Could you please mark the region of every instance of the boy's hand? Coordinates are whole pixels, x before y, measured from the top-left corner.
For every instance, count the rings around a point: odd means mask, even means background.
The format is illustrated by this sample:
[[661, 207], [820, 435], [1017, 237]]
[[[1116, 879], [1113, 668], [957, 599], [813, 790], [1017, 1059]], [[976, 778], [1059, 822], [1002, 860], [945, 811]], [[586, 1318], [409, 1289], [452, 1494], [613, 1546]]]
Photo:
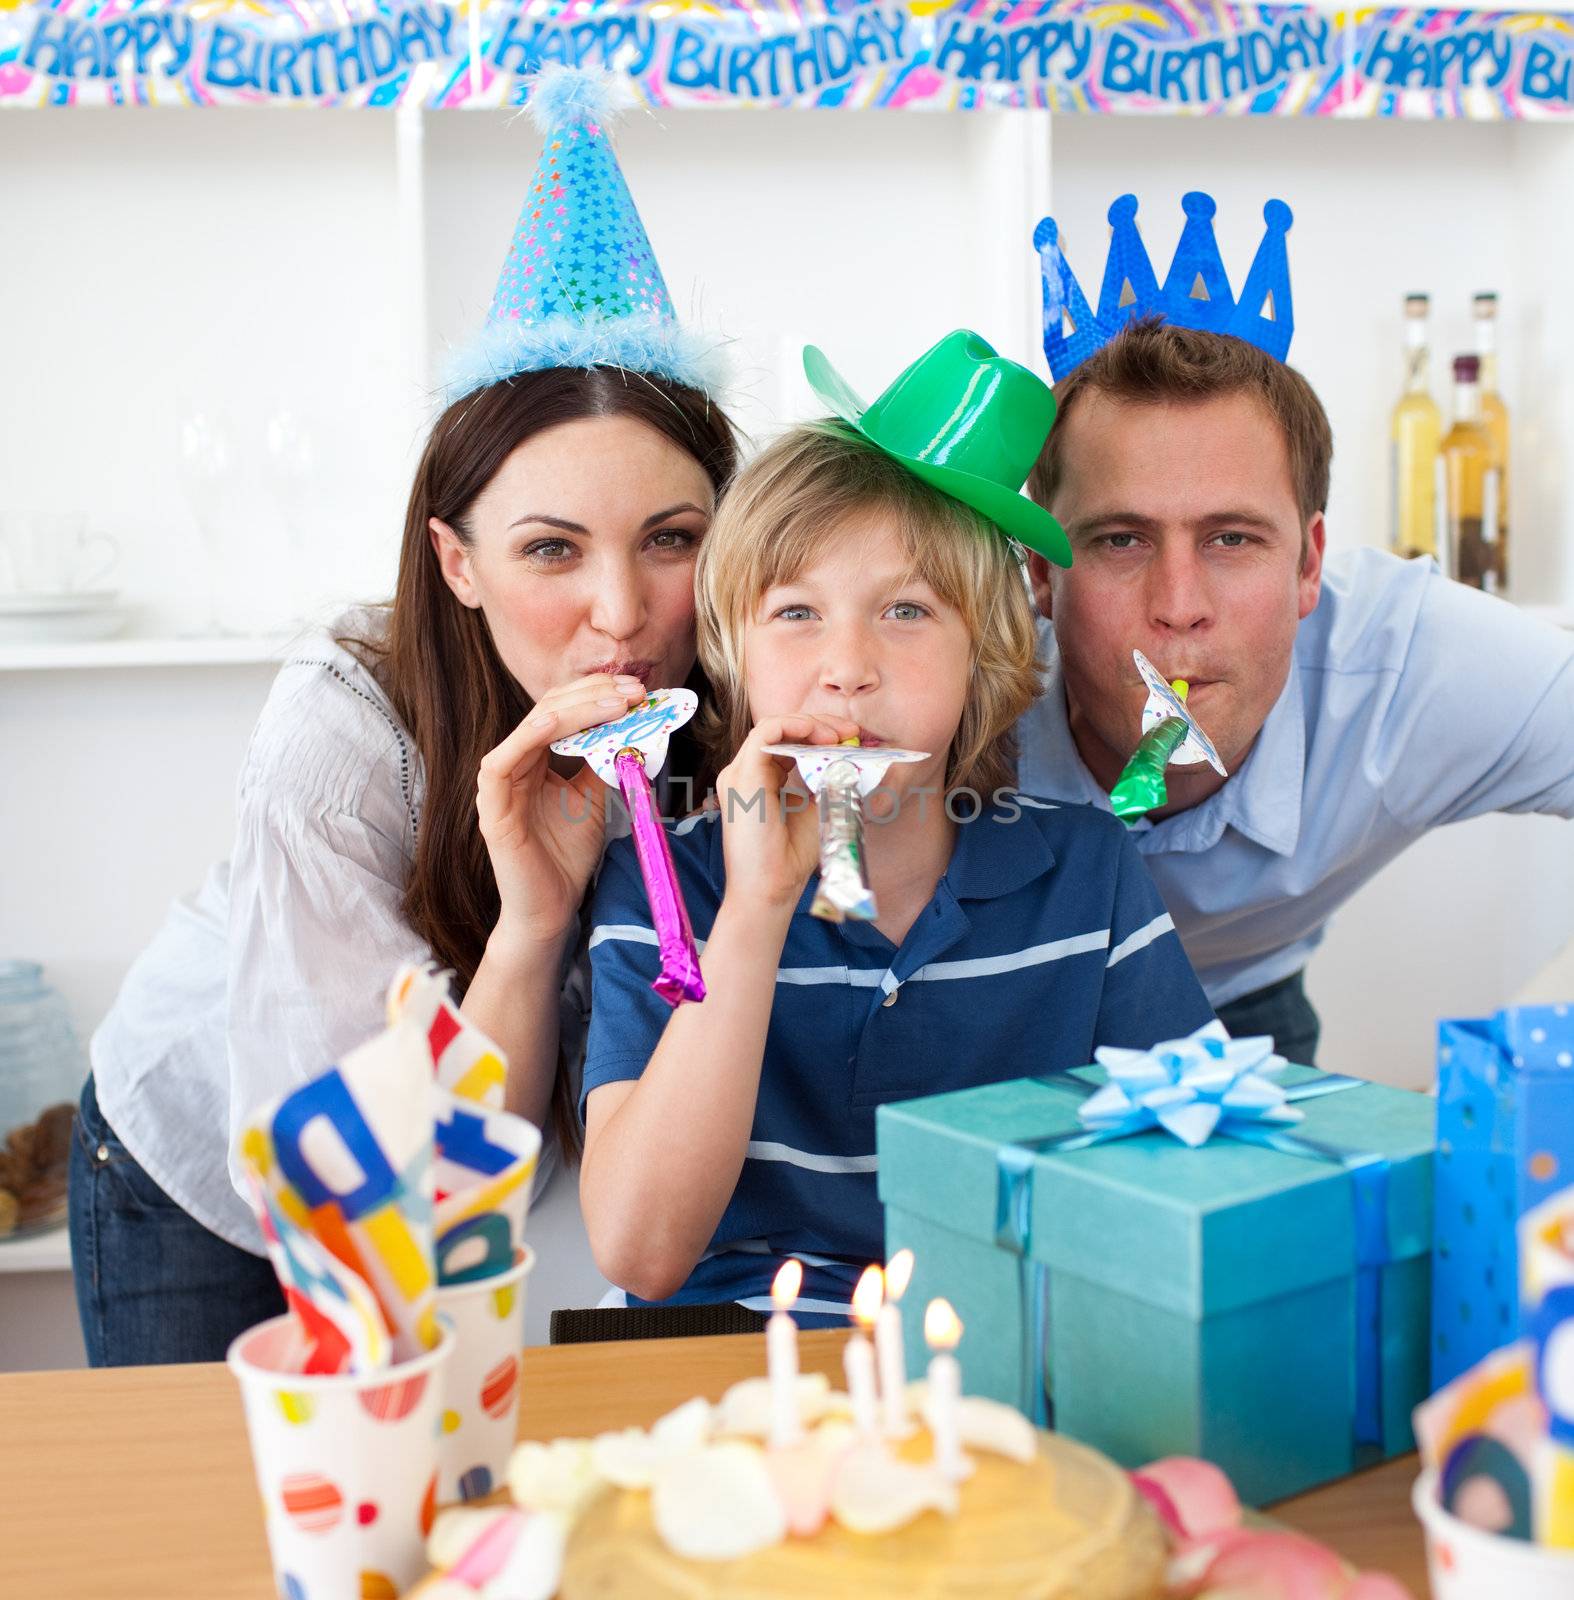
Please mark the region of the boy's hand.
[[778, 742], [833, 744], [858, 736], [858, 724], [848, 720], [802, 715], [763, 718], [754, 727], [733, 760], [718, 776], [717, 791], [722, 818], [727, 900], [743, 905], [791, 913], [818, 861], [818, 820], [816, 803], [800, 783], [791, 783], [797, 771], [791, 758], [766, 754], [761, 747]]

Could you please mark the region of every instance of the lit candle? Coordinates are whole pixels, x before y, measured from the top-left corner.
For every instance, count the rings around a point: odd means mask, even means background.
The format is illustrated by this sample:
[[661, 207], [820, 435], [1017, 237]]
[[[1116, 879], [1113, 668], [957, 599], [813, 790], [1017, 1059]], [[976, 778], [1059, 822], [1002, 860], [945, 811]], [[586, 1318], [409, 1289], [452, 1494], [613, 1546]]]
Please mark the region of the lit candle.
[[849, 1339], [844, 1352], [844, 1367], [855, 1427], [863, 1438], [877, 1438], [879, 1434], [878, 1404], [874, 1350], [866, 1334], [875, 1325], [883, 1292], [881, 1268], [871, 1265], [862, 1275], [854, 1291], [852, 1309], [858, 1328]]
[[952, 1353], [962, 1334], [962, 1325], [948, 1301], [936, 1298], [927, 1306], [924, 1325], [926, 1341], [933, 1352], [928, 1369], [929, 1418], [934, 1440], [934, 1465], [942, 1476], [952, 1481], [961, 1481], [973, 1469], [961, 1452], [959, 1406], [961, 1394], [961, 1371], [958, 1361]]
[[803, 1274], [802, 1262], [791, 1258], [784, 1262], [773, 1280], [771, 1295], [775, 1309], [767, 1323], [766, 1338], [771, 1413], [769, 1441], [772, 1448], [783, 1448], [797, 1444], [802, 1436], [797, 1390], [799, 1367], [796, 1325], [789, 1312], [801, 1289]]
[[884, 1274], [884, 1301], [878, 1313], [875, 1328], [875, 1348], [879, 1379], [883, 1430], [887, 1438], [901, 1438], [909, 1432], [909, 1423], [906, 1400], [906, 1369], [901, 1312], [897, 1304], [909, 1283], [914, 1262], [913, 1252], [902, 1249], [888, 1264]]

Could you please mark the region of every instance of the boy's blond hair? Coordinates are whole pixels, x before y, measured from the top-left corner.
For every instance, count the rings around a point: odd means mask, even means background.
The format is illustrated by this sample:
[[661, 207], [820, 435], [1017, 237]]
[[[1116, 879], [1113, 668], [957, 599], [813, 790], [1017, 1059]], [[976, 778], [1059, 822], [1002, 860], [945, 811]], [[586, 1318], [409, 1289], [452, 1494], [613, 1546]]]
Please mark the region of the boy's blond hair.
[[1016, 548], [979, 514], [929, 485], [845, 426], [824, 421], [792, 428], [745, 467], [727, 491], [699, 555], [696, 577], [699, 656], [714, 690], [714, 704], [703, 713], [697, 729], [718, 769], [732, 760], [753, 724], [747, 699], [743, 639], [765, 592], [793, 580], [861, 513], [890, 516], [908, 553], [911, 572], [961, 615], [972, 642], [968, 691], [961, 721], [946, 763], [946, 791], [970, 789], [985, 798], [1015, 782], [1014, 723], [1040, 691], [1033, 612]]

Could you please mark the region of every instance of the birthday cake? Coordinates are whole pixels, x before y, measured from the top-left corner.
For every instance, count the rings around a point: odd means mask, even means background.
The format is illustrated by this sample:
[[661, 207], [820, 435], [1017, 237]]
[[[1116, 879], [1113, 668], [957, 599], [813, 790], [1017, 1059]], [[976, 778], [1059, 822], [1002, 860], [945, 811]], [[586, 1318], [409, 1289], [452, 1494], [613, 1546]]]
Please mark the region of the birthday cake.
[[438, 1569], [412, 1592], [409, 1600], [578, 1600], [680, 1596], [688, 1600], [775, 1600], [808, 1595], [1019, 1597], [1023, 1600], [1146, 1600], [1163, 1594], [1167, 1544], [1159, 1519], [1127, 1474], [1086, 1446], [1037, 1430], [1012, 1409], [970, 1397], [961, 1400], [962, 1477], [940, 1470], [924, 1385], [909, 1390], [910, 1432], [898, 1441], [860, 1434], [824, 1379], [798, 1379], [805, 1431], [794, 1445], [765, 1448], [770, 1398], [764, 1379], [736, 1384], [717, 1405], [692, 1400], [645, 1430], [520, 1446], [509, 1473], [514, 1507], [456, 1509], [440, 1517], [429, 1550]]

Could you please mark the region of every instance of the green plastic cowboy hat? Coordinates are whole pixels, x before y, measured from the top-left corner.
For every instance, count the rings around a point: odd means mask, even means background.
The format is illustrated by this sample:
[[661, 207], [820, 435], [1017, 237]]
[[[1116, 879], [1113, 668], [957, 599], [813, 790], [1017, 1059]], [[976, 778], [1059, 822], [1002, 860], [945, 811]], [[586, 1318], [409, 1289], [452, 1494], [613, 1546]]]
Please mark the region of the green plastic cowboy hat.
[[979, 512], [1006, 534], [1059, 565], [1071, 566], [1071, 549], [1059, 521], [1020, 492], [1055, 420], [1055, 400], [1048, 386], [1024, 367], [999, 355], [976, 333], [959, 329], [946, 336], [904, 370], [874, 403], [866, 407], [816, 346], [804, 347], [804, 368], [813, 390], [835, 415], [920, 478]]

